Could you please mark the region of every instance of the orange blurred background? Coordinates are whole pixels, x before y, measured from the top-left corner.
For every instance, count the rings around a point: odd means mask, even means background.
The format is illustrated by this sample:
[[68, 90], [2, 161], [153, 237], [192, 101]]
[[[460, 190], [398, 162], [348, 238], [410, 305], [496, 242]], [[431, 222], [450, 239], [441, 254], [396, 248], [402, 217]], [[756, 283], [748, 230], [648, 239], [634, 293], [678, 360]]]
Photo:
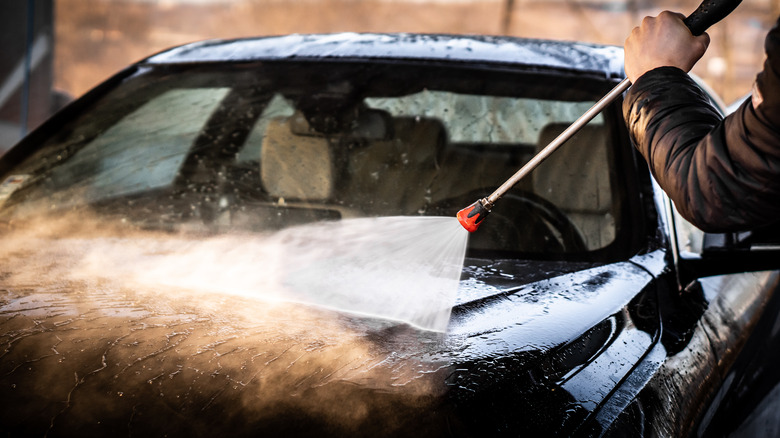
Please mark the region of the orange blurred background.
[[[689, 14], [698, 4], [699, 0], [420, 0], [55, 0], [55, 47], [54, 86], [74, 96], [78, 96], [130, 63], [169, 47], [197, 40], [294, 33], [367, 32], [407, 32], [508, 35], [524, 37], [572, 40], [621, 45], [632, 28], [646, 15], [655, 15], [664, 8]], [[764, 60], [763, 41], [765, 34], [778, 18], [780, 0], [744, 0], [732, 16], [711, 29], [712, 45], [693, 72], [703, 78], [729, 103], [749, 92], [752, 83]]]

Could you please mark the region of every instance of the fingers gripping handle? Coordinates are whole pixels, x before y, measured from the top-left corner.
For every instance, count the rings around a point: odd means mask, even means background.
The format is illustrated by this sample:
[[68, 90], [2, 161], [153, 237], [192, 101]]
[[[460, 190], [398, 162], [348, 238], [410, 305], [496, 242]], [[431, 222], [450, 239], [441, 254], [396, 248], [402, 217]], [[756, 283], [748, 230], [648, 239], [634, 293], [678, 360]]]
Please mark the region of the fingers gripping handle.
[[684, 19], [684, 22], [694, 36], [698, 36], [705, 32], [710, 27], [724, 18], [728, 15], [740, 4], [742, 0], [704, 0], [694, 12]]

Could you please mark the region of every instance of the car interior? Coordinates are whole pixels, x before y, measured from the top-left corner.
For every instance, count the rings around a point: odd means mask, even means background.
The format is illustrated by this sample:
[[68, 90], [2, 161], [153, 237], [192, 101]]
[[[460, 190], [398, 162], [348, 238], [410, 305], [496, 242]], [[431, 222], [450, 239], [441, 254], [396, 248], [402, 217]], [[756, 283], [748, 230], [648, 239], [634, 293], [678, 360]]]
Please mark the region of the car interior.
[[[414, 215], [454, 216], [457, 211], [488, 195], [558, 135], [589, 101], [568, 98], [558, 101], [553, 96], [495, 95], [477, 90], [415, 87], [388, 96], [382, 89], [358, 89], [349, 81], [328, 82], [319, 88], [275, 85], [227, 87], [224, 79], [205, 74], [205, 79], [154, 84], [147, 90], [125, 92], [149, 95], [117, 116], [109, 98], [102, 120], [89, 125], [93, 132], [73, 132], [53, 139], [39, 154], [59, 157], [27, 186], [41, 188], [40, 201], [69, 209], [86, 201], [92, 209], [152, 228], [201, 229], [211, 232], [244, 231], [270, 231], [309, 222], [375, 216]], [[542, 256], [589, 253], [609, 247], [616, 239], [620, 210], [614, 201], [618, 188], [609, 126], [602, 118], [586, 126], [530, 175], [500, 199], [484, 226], [470, 237], [469, 249]], [[34, 191], [26, 187], [14, 196], [17, 201]], [[178, 115], [173, 119], [159, 116], [172, 110]]]

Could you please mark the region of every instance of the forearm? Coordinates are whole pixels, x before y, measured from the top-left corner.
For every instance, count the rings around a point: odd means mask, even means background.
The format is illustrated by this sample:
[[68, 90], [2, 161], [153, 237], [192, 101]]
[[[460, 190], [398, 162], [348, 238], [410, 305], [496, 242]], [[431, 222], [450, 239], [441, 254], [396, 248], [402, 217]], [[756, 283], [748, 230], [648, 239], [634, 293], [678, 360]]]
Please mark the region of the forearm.
[[721, 123], [721, 118], [708, 102], [701, 91], [683, 71], [670, 67], [662, 67], [643, 74], [627, 93], [624, 105], [624, 114], [632, 141], [646, 160], [653, 175], [664, 190], [672, 199], [685, 217], [701, 227], [708, 227], [708, 218], [719, 214], [713, 210], [721, 208], [721, 200], [708, 192], [712, 184], [706, 180], [708, 173], [701, 170], [707, 163], [698, 144]]
[[767, 57], [765, 61], [763, 71], [758, 74], [756, 82], [757, 87], [753, 90], [759, 95], [760, 104], [754, 100], [754, 108], [757, 121], [767, 126], [774, 126], [776, 130], [780, 130], [780, 16], [777, 22], [770, 31], [765, 41], [765, 48]]
[[[757, 116], [749, 103], [724, 120], [689, 76], [677, 68], [663, 67], [649, 72], [638, 79], [626, 95], [624, 113], [632, 139], [647, 161], [656, 180], [675, 203], [681, 214], [694, 224], [707, 231], [721, 231], [746, 229], [777, 220], [780, 207], [778, 203], [778, 178], [777, 133], [762, 131], [756, 121]], [[767, 154], [773, 145], [775, 154]]]

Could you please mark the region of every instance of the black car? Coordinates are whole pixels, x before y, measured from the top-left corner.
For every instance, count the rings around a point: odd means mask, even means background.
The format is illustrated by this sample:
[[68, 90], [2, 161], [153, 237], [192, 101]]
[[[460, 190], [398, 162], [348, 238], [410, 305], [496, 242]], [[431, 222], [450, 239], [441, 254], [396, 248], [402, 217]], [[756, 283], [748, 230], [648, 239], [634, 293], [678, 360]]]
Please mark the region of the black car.
[[[245, 294], [201, 294], [188, 287], [155, 287], [118, 281], [119, 275], [141, 259], [146, 273], [176, 245], [207, 242], [227, 251], [239, 242], [296, 225], [385, 216], [455, 216], [456, 212], [490, 193], [624, 77], [621, 48], [587, 44], [510, 38], [399, 34], [289, 35], [285, 36], [196, 43], [171, 49], [132, 65], [63, 109], [0, 159], [0, 431], [9, 436], [655, 436], [726, 435], [739, 426], [777, 382], [778, 239], [771, 229], [739, 234], [704, 234], [678, 216], [629, 142], [618, 99], [501, 199], [479, 230], [470, 236], [457, 299], [445, 333], [423, 330], [409, 324], [297, 303], [255, 300]], [[227, 283], [243, 276], [204, 251], [167, 274], [168, 279], [185, 280], [217, 265]], [[273, 266], [274, 254], [254, 254], [249, 266]]]

